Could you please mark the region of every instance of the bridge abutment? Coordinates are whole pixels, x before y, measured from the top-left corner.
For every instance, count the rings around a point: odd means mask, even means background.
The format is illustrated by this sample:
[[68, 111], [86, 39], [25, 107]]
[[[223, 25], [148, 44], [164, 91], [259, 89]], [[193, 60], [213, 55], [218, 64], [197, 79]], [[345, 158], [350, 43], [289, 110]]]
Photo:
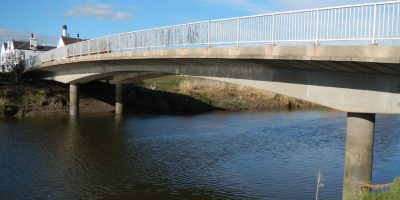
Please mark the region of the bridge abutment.
[[373, 152], [375, 121], [375, 114], [348, 113], [347, 117], [346, 144], [343, 190], [343, 200], [349, 200], [358, 199], [361, 194], [362, 196], [362, 186], [371, 182], [372, 177]]
[[115, 99], [115, 114], [119, 115], [123, 114], [123, 84], [121, 83], [116, 83], [115, 85], [116, 89], [115, 87], [116, 94]]
[[77, 84], [71, 83], [70, 86], [70, 93], [69, 97], [70, 103], [70, 116], [78, 116], [79, 114], [79, 89]]

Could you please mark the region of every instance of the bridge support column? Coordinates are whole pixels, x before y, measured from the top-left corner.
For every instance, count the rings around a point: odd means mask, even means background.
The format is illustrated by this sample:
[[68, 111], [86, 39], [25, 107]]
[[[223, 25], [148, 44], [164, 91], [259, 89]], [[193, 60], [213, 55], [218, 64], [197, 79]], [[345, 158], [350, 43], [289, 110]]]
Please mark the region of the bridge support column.
[[372, 178], [373, 151], [375, 122], [375, 114], [348, 113], [347, 120], [346, 143], [345, 162], [344, 171], [343, 194], [343, 200], [349, 200], [358, 199], [359, 196], [362, 195], [361, 186], [370, 183]]
[[70, 116], [78, 116], [79, 114], [79, 96], [78, 85], [76, 84], [71, 83], [70, 86]]
[[115, 102], [115, 114], [119, 115], [123, 114], [123, 84], [121, 83], [116, 83], [115, 87], [116, 91]]

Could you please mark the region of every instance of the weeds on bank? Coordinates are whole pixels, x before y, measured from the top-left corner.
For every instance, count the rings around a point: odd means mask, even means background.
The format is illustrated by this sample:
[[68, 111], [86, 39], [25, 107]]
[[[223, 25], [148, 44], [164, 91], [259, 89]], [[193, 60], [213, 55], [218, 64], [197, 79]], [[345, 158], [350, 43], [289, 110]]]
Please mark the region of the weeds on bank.
[[7, 88], [0, 88], [0, 106], [4, 106], [8, 104], [13, 104], [34, 105], [40, 105], [44, 102], [46, 101], [46, 93], [44, 89], [37, 90], [35, 89], [31, 89], [18, 86], [13, 86], [15, 87]]
[[390, 190], [383, 192], [371, 192], [363, 196], [362, 200], [399, 200], [400, 198], [400, 177], [395, 179], [393, 184], [390, 188]]
[[3, 108], [4, 108], [4, 107], [8, 102], [5, 98], [1, 98], [0, 96], [0, 109]]
[[39, 90], [34, 92], [28, 91], [27, 91], [22, 95], [20, 97], [20, 102], [25, 105], [40, 105], [44, 102], [46, 101], [46, 92], [43, 90]]
[[185, 77], [179, 76], [166, 76], [168, 77], [163, 77], [151, 79], [143, 81], [142, 85], [147, 88], [151, 89], [152, 90], [156, 90], [168, 92], [177, 91], [181, 82], [185, 79]]
[[302, 106], [312, 108], [311, 104], [285, 96], [249, 87], [232, 84], [219, 81], [205, 79], [193, 77], [179, 76], [169, 76], [167, 77], [157, 78], [143, 81], [142, 85], [148, 89], [174, 93], [184, 94], [204, 103], [229, 110], [258, 110], [295, 109]]

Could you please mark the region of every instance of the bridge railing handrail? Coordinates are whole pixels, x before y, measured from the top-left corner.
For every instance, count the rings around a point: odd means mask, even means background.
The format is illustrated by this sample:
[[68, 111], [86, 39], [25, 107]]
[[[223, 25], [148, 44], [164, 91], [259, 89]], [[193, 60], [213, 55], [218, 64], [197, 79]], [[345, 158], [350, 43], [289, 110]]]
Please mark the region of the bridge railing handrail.
[[140, 30], [110, 35], [69, 45], [46, 52], [25, 61], [25, 66], [29, 68], [45, 62], [67, 58], [93, 54], [161, 48], [189, 48], [219, 46], [264, 45], [400, 45], [400, 1], [381, 2], [301, 10], [271, 13], [233, 18], [203, 21], [191, 23]]

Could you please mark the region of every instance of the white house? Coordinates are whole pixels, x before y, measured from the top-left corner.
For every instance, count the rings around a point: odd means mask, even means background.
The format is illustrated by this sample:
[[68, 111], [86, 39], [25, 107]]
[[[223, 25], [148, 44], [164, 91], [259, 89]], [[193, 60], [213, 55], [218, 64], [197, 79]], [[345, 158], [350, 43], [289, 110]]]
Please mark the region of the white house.
[[[38, 55], [43, 52], [51, 50], [57, 48], [51, 46], [44, 46], [38, 45], [37, 39], [31, 33], [31, 37], [29, 41], [19, 41], [11, 40], [6, 43], [2, 44], [0, 54], [0, 68], [1, 72], [9, 72], [11, 69], [22, 61]], [[77, 38], [69, 37], [67, 31], [67, 27], [65, 24], [63, 27], [62, 34], [59, 40], [57, 47], [58, 48], [63, 47], [67, 45], [83, 41], [85, 41], [84, 39], [80, 39], [78, 33]]]
[[86, 41], [84, 39], [80, 39], [79, 36], [79, 34], [78, 33], [76, 38], [70, 37], [67, 31], [67, 27], [65, 24], [63, 27], [62, 34], [60, 38], [58, 43], [57, 48], [63, 47], [70, 44], [77, 43], [82, 41]]
[[38, 45], [37, 39], [31, 34], [31, 37], [29, 41], [18, 41], [12, 40], [7, 42], [2, 45], [0, 55], [0, 63], [2, 72], [9, 72], [12, 68], [13, 67], [17, 65], [22, 61], [27, 59], [38, 55], [43, 52], [56, 48], [57, 47]]

